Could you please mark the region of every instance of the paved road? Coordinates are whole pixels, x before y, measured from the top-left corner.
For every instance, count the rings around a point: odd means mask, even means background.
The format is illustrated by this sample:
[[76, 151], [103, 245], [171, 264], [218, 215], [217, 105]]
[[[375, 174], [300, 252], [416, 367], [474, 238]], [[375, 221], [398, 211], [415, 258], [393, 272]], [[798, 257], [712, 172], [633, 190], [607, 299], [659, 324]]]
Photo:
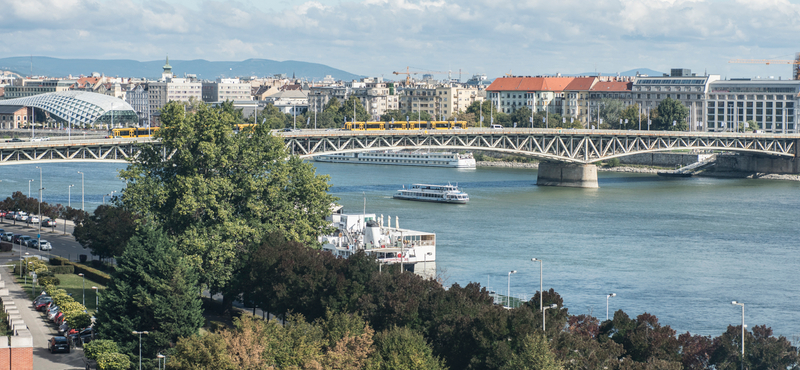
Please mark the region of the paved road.
[[[22, 247], [15, 244], [13, 250], [18, 256], [21, 248], [21, 253], [28, 253], [31, 255], [39, 255], [46, 257], [53, 255], [59, 256], [67, 258], [71, 261], [78, 261], [80, 254], [86, 254], [91, 259], [97, 257], [92, 257], [90, 250], [84, 248], [78, 243], [77, 243], [72, 235], [73, 228], [71, 223], [68, 223], [66, 229], [67, 235], [64, 234], [64, 227], [63, 220], [58, 220], [58, 225], [54, 231], [50, 228], [42, 228], [41, 233], [41, 238], [49, 241], [53, 247], [52, 251], [38, 251], [37, 249]], [[16, 227], [11, 220], [3, 219], [0, 223], [0, 229], [17, 234], [28, 235], [35, 239], [38, 232], [38, 228], [25, 225], [17, 221]]]
[[[57, 334], [55, 325], [51, 322], [41, 313], [34, 310], [31, 301], [20, 285], [16, 284], [9, 269], [0, 269], [5, 286], [9, 290], [9, 294], [16, 305], [33, 338], [33, 369], [41, 370], [84, 369], [83, 352], [80, 348], [73, 349], [69, 354], [63, 353], [52, 354], [48, 351], [47, 340], [52, 336]], [[9, 261], [16, 260], [17, 257], [3, 252], [2, 258]]]

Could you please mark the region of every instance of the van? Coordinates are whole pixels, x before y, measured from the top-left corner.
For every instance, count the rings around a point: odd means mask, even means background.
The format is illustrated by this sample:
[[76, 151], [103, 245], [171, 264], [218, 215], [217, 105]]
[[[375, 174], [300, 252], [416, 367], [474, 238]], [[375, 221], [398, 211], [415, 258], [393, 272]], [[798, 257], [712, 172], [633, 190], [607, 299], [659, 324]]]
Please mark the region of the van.
[[492, 129], [503, 129], [503, 126], [498, 124], [491, 124], [490, 127]]

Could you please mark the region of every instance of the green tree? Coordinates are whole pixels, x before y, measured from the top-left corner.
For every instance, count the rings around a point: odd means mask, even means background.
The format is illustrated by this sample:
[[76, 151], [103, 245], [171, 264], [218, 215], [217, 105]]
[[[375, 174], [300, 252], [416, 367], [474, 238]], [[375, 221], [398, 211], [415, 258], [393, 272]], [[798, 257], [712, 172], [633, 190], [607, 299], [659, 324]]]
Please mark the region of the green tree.
[[85, 356], [89, 359], [96, 360], [99, 355], [105, 353], [114, 353], [119, 352], [118, 346], [114, 341], [103, 339], [97, 339], [85, 344], [83, 348]]
[[527, 107], [523, 106], [512, 113], [511, 115], [512, 127], [515, 122], [518, 127], [523, 128], [521, 127], [526, 127], [531, 128], [532, 111]]
[[136, 216], [120, 207], [113, 205], [100, 205], [95, 209], [94, 214], [75, 226], [73, 234], [76, 240], [85, 248], [91, 249], [92, 253], [102, 258], [109, 258], [122, 255], [125, 246], [136, 230]]
[[604, 122], [599, 126], [604, 129], [613, 128], [619, 128], [619, 119], [621, 118], [624, 107], [624, 103], [620, 100], [603, 98], [600, 103], [600, 117]]
[[431, 348], [421, 334], [406, 327], [394, 327], [379, 333], [374, 336], [374, 342], [376, 349], [373, 354], [376, 365], [376, 370], [413, 370], [417, 369], [426, 370], [434, 370], [447, 369], [442, 361], [434, 355]]
[[222, 336], [216, 333], [208, 333], [201, 335], [197, 335], [186, 337], [179, 339], [165, 368], [175, 370], [231, 370], [236, 369], [229, 356], [227, 346]]
[[388, 122], [393, 119], [397, 122], [404, 122], [408, 119], [410, 121], [415, 121], [419, 120], [426, 121], [431, 120], [430, 114], [426, 112], [420, 112], [420, 114], [408, 112], [404, 113], [398, 110], [389, 110], [379, 118], [381, 119], [379, 120]]
[[668, 97], [660, 102], [656, 111], [656, 116], [653, 122], [653, 129], [657, 130], [680, 131], [684, 131], [688, 129], [688, 125], [686, 121], [689, 111], [680, 101], [672, 99]]
[[646, 362], [657, 360], [677, 363], [682, 360], [679, 351], [680, 345], [675, 335], [675, 331], [668, 326], [661, 326], [655, 316], [645, 313], [640, 315], [634, 320], [630, 318], [620, 309], [614, 315], [613, 319], [602, 323], [599, 334], [601, 343], [609, 339], [622, 345], [625, 350], [625, 354], [630, 355], [633, 361]]
[[[621, 112], [620, 117], [623, 121], [623, 126], [618, 128], [625, 130], [629, 130], [631, 129], [638, 130], [640, 126], [639, 125], [641, 119], [642, 127], [643, 131], [647, 129], [647, 120], [646, 115], [640, 113], [640, 109], [638, 104], [634, 104], [627, 107]], [[616, 125], [619, 126], [619, 122], [617, 120]], [[626, 125], [625, 120], [628, 120]]]
[[539, 370], [560, 370], [564, 368], [550, 349], [546, 337], [541, 333], [526, 335], [522, 340], [517, 351], [513, 353], [510, 360], [502, 369]]
[[[783, 335], [777, 338], [772, 336], [772, 329], [762, 325], [753, 327], [752, 332], [745, 330], [745, 350], [744, 367], [750, 369], [790, 369], [795, 370], [800, 368], [800, 358], [798, 354], [798, 348], [793, 346]], [[724, 370], [732, 370], [739, 369], [741, 365], [741, 350], [742, 330], [741, 326], [733, 326], [729, 325], [725, 333], [714, 339], [715, 349], [711, 357], [710, 363], [717, 369]]]
[[127, 370], [131, 368], [132, 364], [129, 356], [119, 353], [103, 353], [98, 356], [96, 360], [97, 364], [97, 368], [100, 370]]
[[97, 328], [100, 338], [116, 341], [122, 353], [133, 353], [140, 340], [132, 331], [149, 331], [148, 335], [142, 336], [142, 352], [145, 357], [153, 358], [158, 351], [171, 347], [181, 337], [195, 335], [204, 321], [199, 292], [197, 274], [184, 256], [163, 232], [146, 224], [131, 238], [123, 255], [117, 259], [118, 265], [109, 285], [105, 291], [97, 315]]
[[[758, 123], [754, 120], [749, 120], [746, 122], [739, 122], [739, 129], [741, 132], [750, 131], [755, 131], [759, 129], [759, 127]], [[747, 124], [746, 126], [745, 128], [745, 124]]]
[[328, 176], [316, 175], [313, 165], [287, 153], [281, 139], [271, 135], [266, 125], [257, 125], [246, 135], [234, 135], [231, 128], [235, 118], [220, 109], [201, 106], [196, 114], [184, 114], [180, 104], [170, 103], [163, 109], [162, 120], [164, 127], [157, 133], [164, 151], [173, 153], [166, 161], [156, 147], [145, 147], [142, 154], [120, 174], [128, 183], [120, 199], [126, 209], [138, 210], [146, 220], [151, 220], [162, 226], [198, 270], [202, 282], [214, 291], [222, 291], [240, 266], [240, 257], [251, 247], [260, 243], [263, 235], [280, 230], [289, 239], [315, 246], [317, 236], [326, 231], [329, 226], [325, 219], [335, 198], [328, 194]]
[[371, 115], [367, 112], [360, 99], [359, 99], [354, 96], [350, 96], [343, 104], [339, 112], [343, 117], [347, 117], [348, 122], [353, 120], [353, 115], [355, 111], [356, 121], [368, 121], [372, 119]]

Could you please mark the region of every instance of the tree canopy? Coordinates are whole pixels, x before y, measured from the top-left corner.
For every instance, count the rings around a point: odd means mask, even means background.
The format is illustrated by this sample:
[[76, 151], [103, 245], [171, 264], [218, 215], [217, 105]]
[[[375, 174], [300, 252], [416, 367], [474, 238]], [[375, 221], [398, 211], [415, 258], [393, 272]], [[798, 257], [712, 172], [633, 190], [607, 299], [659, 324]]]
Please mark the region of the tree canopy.
[[653, 129], [657, 130], [678, 131], [684, 131], [688, 129], [688, 125], [686, 120], [690, 111], [679, 101], [668, 97], [660, 102], [656, 111], [656, 116], [653, 122]]

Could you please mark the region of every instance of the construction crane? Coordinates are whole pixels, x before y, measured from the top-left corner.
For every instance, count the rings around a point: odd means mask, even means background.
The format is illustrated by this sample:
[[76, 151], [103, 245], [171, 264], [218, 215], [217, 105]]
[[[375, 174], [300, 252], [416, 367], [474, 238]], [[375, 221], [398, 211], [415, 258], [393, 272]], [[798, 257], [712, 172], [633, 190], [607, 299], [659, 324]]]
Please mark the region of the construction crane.
[[792, 69], [793, 75], [794, 80], [800, 80], [800, 53], [796, 53], [795, 60], [787, 60], [765, 59], [733, 59], [728, 61], [728, 63], [760, 64], [764, 64], [768, 65], [773, 64], [788, 64], [792, 65]]
[[397, 71], [391, 72], [395, 75], [406, 75], [406, 80], [405, 84], [406, 86], [410, 85], [410, 76], [412, 75], [423, 74], [448, 74], [452, 73], [449, 71], [445, 72], [437, 71], [410, 71], [410, 67], [406, 67], [406, 72], [399, 72]]

